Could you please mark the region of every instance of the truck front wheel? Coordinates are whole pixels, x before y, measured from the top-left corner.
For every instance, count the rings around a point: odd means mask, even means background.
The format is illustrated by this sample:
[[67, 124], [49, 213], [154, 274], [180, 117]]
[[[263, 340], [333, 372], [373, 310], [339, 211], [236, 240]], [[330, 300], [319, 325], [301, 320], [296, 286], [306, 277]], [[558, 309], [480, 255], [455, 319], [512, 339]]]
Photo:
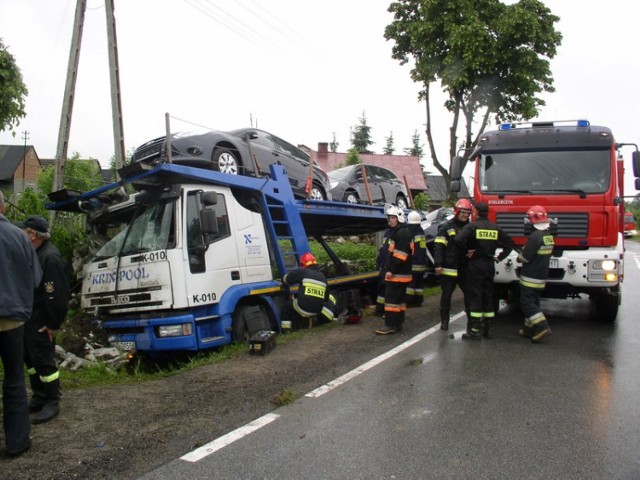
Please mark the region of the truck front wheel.
[[615, 321], [617, 316], [619, 304], [619, 296], [620, 294], [617, 290], [612, 292], [605, 292], [596, 296], [592, 297], [592, 302], [594, 303], [597, 321], [598, 320], [605, 323], [611, 323]]

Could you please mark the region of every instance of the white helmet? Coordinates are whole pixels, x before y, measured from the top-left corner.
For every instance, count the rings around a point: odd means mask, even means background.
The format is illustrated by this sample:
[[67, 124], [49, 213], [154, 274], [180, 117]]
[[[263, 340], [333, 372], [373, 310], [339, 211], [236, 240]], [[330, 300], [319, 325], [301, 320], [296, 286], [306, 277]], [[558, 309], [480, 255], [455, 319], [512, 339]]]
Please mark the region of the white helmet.
[[395, 216], [398, 218], [398, 222], [401, 223], [405, 223], [404, 211], [400, 208], [394, 205], [388, 205], [385, 211], [385, 215], [390, 216]]
[[416, 211], [414, 210], [409, 213], [407, 219], [409, 224], [418, 224], [421, 222], [421, 218], [420, 214]]

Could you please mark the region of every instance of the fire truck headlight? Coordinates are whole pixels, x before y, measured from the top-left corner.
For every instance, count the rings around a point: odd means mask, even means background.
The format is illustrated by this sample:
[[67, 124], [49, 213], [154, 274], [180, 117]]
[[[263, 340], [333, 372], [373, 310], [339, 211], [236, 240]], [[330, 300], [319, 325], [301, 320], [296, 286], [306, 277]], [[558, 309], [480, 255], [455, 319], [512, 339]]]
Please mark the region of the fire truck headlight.
[[158, 327], [157, 332], [158, 337], [163, 338], [169, 337], [186, 336], [192, 334], [192, 325], [187, 323], [188, 324], [164, 325]]
[[595, 260], [592, 265], [594, 269], [601, 270], [616, 270], [617, 268], [617, 262], [614, 260]]

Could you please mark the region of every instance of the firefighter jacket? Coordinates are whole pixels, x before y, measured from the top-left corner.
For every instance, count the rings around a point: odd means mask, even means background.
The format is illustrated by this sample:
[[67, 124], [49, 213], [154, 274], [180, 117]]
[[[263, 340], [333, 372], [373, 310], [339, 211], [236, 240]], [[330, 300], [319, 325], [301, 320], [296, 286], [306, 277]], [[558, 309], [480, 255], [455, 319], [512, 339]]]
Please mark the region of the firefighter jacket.
[[412, 267], [412, 271], [415, 275], [426, 271], [427, 265], [426, 240], [424, 231], [419, 224], [410, 224], [408, 227], [410, 231], [413, 244]]
[[42, 279], [34, 294], [34, 305], [31, 320], [38, 325], [45, 325], [52, 330], [58, 330], [65, 319], [68, 308], [68, 304], [70, 296], [70, 289], [66, 262], [57, 248], [49, 240], [45, 240], [36, 250], [43, 274]]
[[389, 249], [389, 257], [386, 269], [387, 272], [391, 272], [392, 276], [386, 281], [397, 283], [408, 283], [412, 281], [412, 263], [413, 243], [409, 229], [407, 225], [401, 223], [391, 231]]
[[434, 241], [434, 268], [442, 268], [441, 274], [447, 276], [456, 277], [458, 274], [458, 267], [461, 262], [466, 262], [466, 257], [464, 257], [455, 241], [455, 236], [470, 222], [462, 222], [455, 217], [439, 225], [436, 237]]
[[287, 285], [294, 285], [299, 284], [298, 292], [294, 304], [294, 308], [301, 316], [312, 316], [321, 313], [326, 301], [329, 297], [327, 282], [325, 275], [317, 269], [317, 267], [311, 266], [311, 267], [295, 269], [285, 274], [282, 281]]
[[385, 230], [380, 248], [378, 250], [376, 261], [376, 269], [380, 270], [385, 268], [388, 262], [389, 258], [389, 248], [390, 236], [392, 231], [391, 227]]
[[520, 283], [525, 286], [532, 288], [544, 288], [546, 280], [548, 276], [550, 259], [554, 246], [554, 239], [548, 229], [544, 230], [539, 230], [535, 229], [529, 236], [521, 252], [518, 257], [518, 261], [523, 263], [520, 273]]
[[502, 247], [502, 250], [498, 257], [498, 261], [504, 260], [511, 252], [515, 246], [513, 241], [509, 235], [501, 228], [489, 220], [485, 217], [479, 217], [476, 221], [465, 226], [455, 238], [455, 242], [460, 249], [461, 253], [465, 254], [469, 251], [473, 251], [473, 255], [468, 260], [493, 258], [498, 247]]

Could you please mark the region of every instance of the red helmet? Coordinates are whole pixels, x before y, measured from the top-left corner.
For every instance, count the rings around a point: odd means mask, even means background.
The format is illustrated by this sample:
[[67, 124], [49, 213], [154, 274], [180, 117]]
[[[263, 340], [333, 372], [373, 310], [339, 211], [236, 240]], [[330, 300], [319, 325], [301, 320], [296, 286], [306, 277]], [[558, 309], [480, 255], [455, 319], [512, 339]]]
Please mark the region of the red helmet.
[[544, 223], [549, 222], [548, 217], [547, 211], [544, 207], [537, 205], [533, 205], [535, 206], [531, 206], [527, 212], [527, 216], [529, 220], [532, 224]]
[[317, 262], [315, 258], [311, 253], [307, 252], [301, 256], [300, 261], [300, 266], [304, 268], [317, 264]]
[[456, 202], [456, 203], [454, 207], [454, 215], [458, 215], [458, 213], [462, 210], [466, 210], [470, 215], [473, 207], [469, 199], [461, 199]]

